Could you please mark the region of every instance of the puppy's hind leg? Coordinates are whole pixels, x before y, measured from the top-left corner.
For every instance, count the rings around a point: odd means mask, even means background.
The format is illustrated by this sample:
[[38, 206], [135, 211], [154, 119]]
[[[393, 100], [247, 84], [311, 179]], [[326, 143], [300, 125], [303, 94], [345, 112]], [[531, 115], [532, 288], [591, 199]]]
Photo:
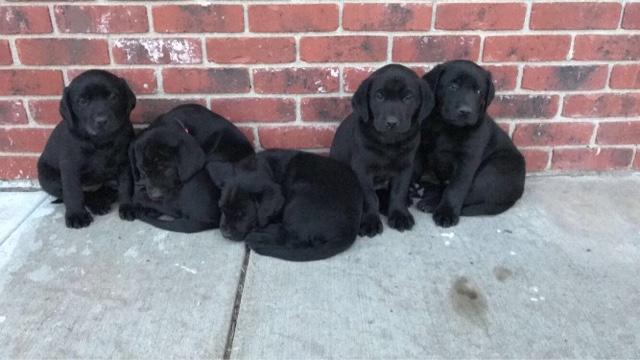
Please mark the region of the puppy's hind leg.
[[47, 165], [41, 161], [39, 161], [37, 166], [38, 170], [38, 177], [39, 183], [42, 189], [46, 192], [52, 196], [56, 197], [58, 199], [53, 203], [57, 203], [61, 202], [62, 196], [62, 185], [60, 173], [59, 171]]

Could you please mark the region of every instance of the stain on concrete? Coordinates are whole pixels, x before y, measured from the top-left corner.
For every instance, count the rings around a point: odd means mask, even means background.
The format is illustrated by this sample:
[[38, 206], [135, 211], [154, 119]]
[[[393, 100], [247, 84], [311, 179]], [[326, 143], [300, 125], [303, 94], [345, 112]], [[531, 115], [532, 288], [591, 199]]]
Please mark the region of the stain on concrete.
[[493, 268], [493, 273], [496, 279], [501, 282], [504, 282], [513, 276], [513, 271], [505, 267], [501, 266], [497, 266]]
[[486, 298], [482, 293], [479, 287], [471, 280], [466, 277], [458, 277], [453, 284], [450, 293], [451, 300], [454, 311], [460, 316], [469, 322], [483, 329], [488, 333], [487, 318], [488, 305]]

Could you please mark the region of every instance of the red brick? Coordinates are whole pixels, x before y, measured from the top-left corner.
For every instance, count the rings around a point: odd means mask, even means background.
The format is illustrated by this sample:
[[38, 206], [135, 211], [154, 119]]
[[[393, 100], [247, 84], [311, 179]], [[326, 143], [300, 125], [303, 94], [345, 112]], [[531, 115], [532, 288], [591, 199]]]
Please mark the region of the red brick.
[[47, 6], [0, 6], [0, 30], [0, 34], [22, 34], [45, 33], [52, 33], [52, 27]]
[[249, 92], [250, 88], [249, 75], [247, 69], [233, 68], [223, 69], [219, 68], [211, 69], [183, 68], [163, 69], [163, 82], [165, 93], [244, 93]]
[[520, 36], [490, 36], [486, 38], [484, 47], [483, 60], [489, 62], [512, 61], [542, 61], [565, 60], [570, 48], [571, 38], [569, 35], [524, 35]]
[[309, 62], [367, 62], [384, 61], [387, 57], [387, 37], [377, 36], [324, 36], [322, 37], [303, 37], [300, 41], [300, 56], [301, 60]]
[[396, 3], [388, 4], [347, 4], [344, 5], [342, 26], [345, 30], [366, 31], [424, 31], [429, 30], [431, 25], [432, 9], [431, 5], [427, 4], [400, 4]]
[[536, 67], [526, 66], [524, 69], [521, 88], [535, 90], [561, 90], [565, 91], [576, 90], [584, 90], [601, 89], [605, 86], [608, 70], [607, 66], [544, 66]]
[[574, 52], [573, 58], [579, 60], [640, 60], [640, 35], [577, 35], [575, 39]]
[[270, 98], [239, 98], [235, 99], [213, 99], [211, 106], [213, 110], [233, 122], [285, 122], [294, 121], [296, 116], [294, 99]]
[[465, 4], [448, 4], [444, 3], [438, 5], [436, 9], [436, 21], [435, 26], [437, 29], [456, 30], [515, 30], [522, 29], [524, 22], [526, 10], [526, 5], [523, 3], [503, 3]]
[[5, 125], [24, 124], [28, 123], [27, 115], [22, 100], [0, 100], [0, 125]]
[[[625, 7], [622, 23], [622, 28], [627, 29], [640, 29], [640, 3], [627, 3]], [[638, 157], [636, 154], [636, 160]]]
[[155, 7], [152, 10], [153, 15], [154, 27], [157, 32], [172, 33], [191, 33], [214, 32], [242, 32], [244, 29], [244, 20], [243, 7], [240, 5], [164, 5]]
[[335, 133], [335, 127], [293, 126], [282, 126], [280, 127], [262, 127], [258, 128], [259, 139], [262, 147], [266, 149], [276, 148], [293, 149], [307, 149], [326, 148], [330, 147], [332, 141]]
[[54, 100], [29, 100], [29, 110], [32, 117], [37, 123], [41, 124], [54, 125], [60, 122], [61, 118], [59, 111], [60, 99]]
[[113, 57], [115, 62], [119, 64], [195, 64], [202, 63], [202, 55], [201, 40], [197, 39], [177, 38], [146, 38], [144, 39], [120, 39], [116, 40], [113, 46]]
[[9, 42], [5, 40], [0, 40], [0, 65], [9, 65], [13, 63]]
[[19, 128], [14, 128], [12, 129], [0, 129], [0, 151], [5, 152], [29, 152], [38, 153], [42, 151], [52, 129]]
[[524, 149], [520, 149], [521, 153], [525, 157], [526, 167], [527, 172], [536, 172], [541, 171], [546, 169], [550, 157], [549, 152], [544, 150]]
[[203, 99], [138, 99], [137, 104], [131, 115], [131, 119], [133, 123], [143, 124], [152, 122], [154, 120], [159, 116], [169, 111], [179, 105], [196, 103], [205, 106], [207, 102]]
[[617, 28], [619, 22], [621, 9], [621, 4], [617, 3], [579, 2], [571, 3], [533, 3], [530, 24], [530, 29], [541, 30], [572, 29], [613, 29]]
[[393, 47], [393, 61], [402, 62], [435, 62], [459, 59], [477, 60], [479, 55], [480, 41], [480, 37], [476, 36], [467, 36], [448, 35], [444, 36], [407, 36], [395, 37]]
[[28, 179], [33, 179], [37, 178], [37, 163], [38, 157], [32, 156], [0, 156], [0, 179], [5, 180]]
[[256, 143], [255, 138], [256, 140], [256, 136], [254, 132], [254, 128], [253, 127], [249, 127], [239, 126], [238, 128], [246, 137], [251, 144], [255, 147]]
[[558, 96], [542, 95], [500, 95], [495, 98], [488, 111], [491, 116], [498, 118], [523, 118], [527, 119], [538, 118], [553, 118], [557, 112], [559, 100]]
[[339, 85], [339, 70], [336, 68], [287, 68], [285, 69], [258, 69], [254, 70], [254, 84], [256, 93], [290, 93], [294, 94], [315, 93], [328, 93], [338, 91]]
[[610, 87], [616, 89], [640, 89], [640, 65], [634, 64], [629, 65], [614, 65], [612, 71], [610, 81]]
[[326, 31], [335, 31], [338, 27], [338, 6], [334, 4], [284, 4], [280, 5], [252, 5], [248, 7], [249, 25], [250, 32], [303, 32]]
[[376, 70], [376, 68], [366, 67], [356, 67], [352, 68], [346, 67], [343, 70], [344, 91], [349, 93], [355, 92], [361, 83], [372, 73]]
[[54, 8], [56, 22], [60, 31], [64, 33], [141, 33], [149, 31], [146, 9], [144, 6], [93, 6], [59, 5]]
[[640, 115], [640, 94], [591, 94], [587, 95], [573, 95], [565, 97], [563, 111], [563, 115], [570, 117], [614, 117], [635, 116]]
[[28, 65], [99, 65], [110, 64], [107, 41], [106, 40], [80, 39], [62, 39], [48, 38], [46, 39], [20, 39], [16, 40], [17, 51], [21, 62]]
[[339, 97], [319, 98], [316, 97], [312, 98], [302, 98], [301, 105], [302, 121], [316, 121], [339, 122], [346, 118], [352, 111], [350, 97]]
[[0, 70], [0, 95], [57, 95], [61, 94], [64, 87], [62, 72], [57, 70]]
[[592, 149], [581, 148], [577, 149], [553, 149], [552, 169], [559, 170], [588, 170], [599, 171], [619, 169], [623, 169], [628, 167], [632, 159], [633, 153], [633, 149], [604, 148], [598, 149]]
[[[125, 79], [132, 90], [136, 95], [147, 94], [153, 94], [157, 92], [157, 85], [155, 73], [155, 70], [151, 69], [103, 69]], [[86, 70], [82, 70], [76, 69], [68, 71], [69, 80], [71, 80]]]
[[640, 121], [629, 121], [625, 122], [612, 122], [600, 123], [596, 139], [598, 144], [608, 144], [612, 145], [621, 144], [640, 144]]
[[513, 135], [513, 141], [518, 146], [539, 146], [562, 145], [580, 145], [589, 143], [595, 127], [594, 123], [548, 123], [532, 124], [518, 124], [515, 129]]
[[223, 38], [207, 39], [206, 43], [208, 60], [213, 62], [227, 64], [227, 63], [244, 64], [269, 63], [286, 63], [296, 61], [296, 52], [295, 39], [292, 37], [283, 37], [281, 38]]
[[501, 66], [496, 65], [492, 66], [483, 66], [486, 70], [490, 71], [492, 75], [492, 79], [495, 87], [497, 91], [511, 90], [515, 89], [518, 75], [518, 70], [517, 66]]

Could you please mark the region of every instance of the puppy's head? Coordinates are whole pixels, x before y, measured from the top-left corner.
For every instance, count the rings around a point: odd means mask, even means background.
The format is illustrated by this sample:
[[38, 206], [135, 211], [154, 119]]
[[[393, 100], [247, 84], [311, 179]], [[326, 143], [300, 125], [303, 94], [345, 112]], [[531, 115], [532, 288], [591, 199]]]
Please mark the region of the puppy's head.
[[129, 122], [129, 115], [137, 102], [135, 96], [124, 79], [118, 77], [108, 72], [100, 70], [89, 70], [74, 78], [64, 90], [63, 97], [60, 104], [60, 112], [63, 119], [70, 128], [83, 134], [98, 138], [107, 137]]
[[471, 61], [457, 60], [442, 64], [437, 66], [423, 77], [434, 91], [436, 99], [436, 110], [444, 121], [451, 125], [459, 127], [472, 126], [478, 122], [484, 115], [495, 94], [495, 90], [490, 73]]
[[392, 64], [383, 67], [374, 72], [360, 85], [352, 99], [353, 108], [363, 122], [372, 126], [375, 131], [381, 134], [402, 134], [418, 127], [421, 122], [429, 113], [433, 106], [433, 94], [426, 84], [410, 69], [401, 65]]
[[232, 180], [224, 187], [219, 204], [221, 210], [220, 229], [222, 234], [225, 238], [237, 241], [243, 240], [247, 234], [257, 228], [258, 224], [258, 210], [259, 206], [256, 194], [253, 194], [239, 182]]
[[204, 168], [205, 162], [205, 154], [195, 140], [186, 134], [178, 133], [156, 128], [146, 130], [130, 145], [129, 154], [135, 183], [139, 191], [144, 191], [147, 197], [154, 202], [172, 196], [178, 192], [184, 183], [198, 171]]

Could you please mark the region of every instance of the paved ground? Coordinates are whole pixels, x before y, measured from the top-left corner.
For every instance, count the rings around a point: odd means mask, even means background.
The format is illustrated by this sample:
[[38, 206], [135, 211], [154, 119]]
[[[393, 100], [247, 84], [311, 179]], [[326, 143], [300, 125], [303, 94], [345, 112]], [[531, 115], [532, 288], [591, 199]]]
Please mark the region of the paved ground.
[[38, 192], [0, 192], [0, 358], [28, 358], [181, 357], [287, 359], [332, 358], [524, 358], [639, 358], [640, 350], [640, 175], [591, 177], [538, 177], [528, 179], [526, 194], [520, 203], [504, 215], [484, 218], [463, 218], [460, 225], [448, 231], [434, 227], [429, 217], [416, 213], [416, 230], [403, 234], [386, 229], [382, 237], [359, 239], [350, 251], [327, 261], [312, 263], [290, 263], [246, 253], [242, 244], [227, 242], [215, 231], [190, 236], [157, 230], [139, 222], [120, 222], [115, 214], [98, 218], [88, 230], [67, 230], [63, 224], [63, 209]]

